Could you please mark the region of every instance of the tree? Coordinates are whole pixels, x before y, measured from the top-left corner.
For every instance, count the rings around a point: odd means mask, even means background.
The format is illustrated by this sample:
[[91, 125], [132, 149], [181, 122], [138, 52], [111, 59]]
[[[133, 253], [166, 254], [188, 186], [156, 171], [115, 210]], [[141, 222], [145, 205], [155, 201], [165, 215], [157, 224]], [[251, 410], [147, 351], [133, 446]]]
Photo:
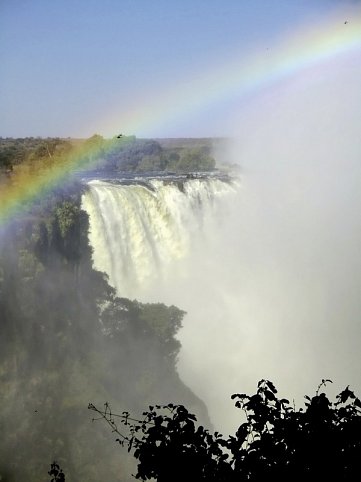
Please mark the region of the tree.
[[[312, 398], [306, 396], [305, 409], [296, 410], [287, 399], [278, 399], [276, 387], [269, 381], [261, 379], [255, 395], [234, 394], [235, 406], [244, 412], [245, 419], [234, 435], [227, 438], [216, 432], [212, 434], [202, 426], [196, 426], [196, 418], [183, 405], [150, 406], [142, 420], [132, 419], [129, 413], [113, 414], [107, 403], [103, 411], [90, 404], [89, 408], [105, 420], [117, 435], [117, 442], [127, 447], [138, 461], [136, 478], [142, 480], [154, 478], [159, 482], [191, 480], [195, 482], [202, 481], [260, 481], [275, 480], [283, 482], [294, 480], [306, 480], [351, 481], [361, 479], [361, 402], [348, 387], [336, 397], [336, 402], [330, 402], [322, 389], [331, 380], [323, 380]], [[119, 429], [117, 419], [126, 433]]]
[[[23, 211], [14, 217], [8, 227], [1, 230], [0, 243], [0, 397], [2, 404], [0, 423], [2, 438], [0, 442], [0, 480], [36, 482], [43, 480], [49, 469], [49, 457], [61, 464], [68, 480], [93, 482], [108, 481], [128, 481], [134, 466], [133, 455], [126, 453], [106, 457], [108, 434], [105, 427], [95, 434], [83, 412], [85, 401], [98, 397], [117, 402], [138, 412], [158, 399], [169, 400], [171, 394], [206, 418], [206, 408], [181, 381], [176, 370], [176, 358], [181, 344], [175, 337], [181, 325], [184, 312], [173, 306], [168, 307], [162, 304], [146, 304], [116, 297], [116, 292], [107, 282], [106, 274], [93, 270], [88, 234], [88, 216], [81, 208], [82, 187], [76, 182], [55, 191], [47, 193], [27, 211]], [[53, 481], [63, 479], [53, 472]]]
[[185, 172], [198, 171], [209, 171], [215, 168], [215, 159], [210, 155], [208, 146], [197, 146], [199, 147], [188, 148], [182, 149], [180, 156], [178, 154], [178, 159], [173, 156], [171, 161], [168, 167], [177, 171]]
[[51, 470], [47, 473], [52, 477], [50, 482], [65, 482], [65, 476], [62, 470], [57, 462], [54, 461], [51, 465]]

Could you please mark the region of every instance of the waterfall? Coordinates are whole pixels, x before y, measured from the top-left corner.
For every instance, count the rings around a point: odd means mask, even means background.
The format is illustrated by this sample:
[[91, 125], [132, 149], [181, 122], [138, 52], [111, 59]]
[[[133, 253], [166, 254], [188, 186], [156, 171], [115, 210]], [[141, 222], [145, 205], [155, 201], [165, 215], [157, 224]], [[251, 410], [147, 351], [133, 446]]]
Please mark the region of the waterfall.
[[322, 161], [315, 163], [303, 159], [294, 163], [270, 162], [256, 163], [243, 171], [242, 184], [214, 179], [192, 179], [171, 182], [158, 180], [128, 183], [92, 181], [82, 203], [90, 218], [90, 242], [94, 248], [94, 267], [109, 274], [111, 283], [120, 295], [146, 302], [161, 302], [175, 305], [187, 312], [179, 337], [182, 345], [178, 366], [182, 380], [206, 402], [214, 427], [230, 434], [239, 423], [241, 415], [229, 397], [233, 393], [254, 393], [258, 381], [263, 378], [273, 380], [281, 395], [302, 406], [304, 394], [312, 394], [322, 378], [330, 378], [335, 383], [327, 390], [331, 397], [349, 384], [359, 394], [361, 389], [359, 374], [359, 342], [361, 335], [360, 267], [361, 219], [357, 214], [360, 198], [358, 160], [348, 162], [349, 169], [340, 168], [339, 163]]
[[207, 223], [214, 222], [217, 211], [226, 197], [229, 201], [236, 188], [236, 184], [210, 178], [211, 179], [193, 179], [177, 181], [151, 180], [145, 182], [128, 184], [96, 180], [88, 182], [88, 190], [82, 199], [82, 205], [89, 215], [90, 223], [90, 242], [94, 249], [93, 258], [95, 268], [108, 274], [110, 284], [115, 287], [120, 296], [143, 299], [151, 286], [174, 278], [176, 272], [183, 268], [178, 262], [185, 259], [205, 239]]

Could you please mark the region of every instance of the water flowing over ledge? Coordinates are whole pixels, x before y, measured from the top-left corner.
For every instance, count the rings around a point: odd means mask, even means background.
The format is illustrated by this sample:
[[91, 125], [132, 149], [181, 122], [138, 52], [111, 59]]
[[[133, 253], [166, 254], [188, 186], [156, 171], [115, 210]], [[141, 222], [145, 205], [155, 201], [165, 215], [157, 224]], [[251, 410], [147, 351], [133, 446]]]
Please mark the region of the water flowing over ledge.
[[109, 280], [121, 296], [134, 297], [142, 296], [150, 284], [166, 280], [172, 270], [178, 270], [177, 261], [184, 259], [194, 246], [206, 233], [207, 226], [224, 199], [229, 201], [238, 188], [238, 181], [225, 176], [212, 176], [199, 174], [173, 175], [158, 177], [131, 177], [114, 179], [94, 180], [87, 181], [88, 189], [83, 197], [82, 207], [89, 214], [90, 224], [90, 241], [94, 251], [93, 255], [94, 267], [109, 274]]

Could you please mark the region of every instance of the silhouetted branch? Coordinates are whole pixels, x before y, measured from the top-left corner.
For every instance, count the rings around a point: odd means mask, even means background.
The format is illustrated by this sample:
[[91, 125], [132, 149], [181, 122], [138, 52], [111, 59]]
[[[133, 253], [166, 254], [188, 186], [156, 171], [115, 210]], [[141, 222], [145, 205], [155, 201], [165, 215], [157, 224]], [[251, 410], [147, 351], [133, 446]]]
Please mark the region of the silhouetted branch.
[[[175, 482], [187, 480], [214, 482], [231, 482], [245, 480], [257, 482], [272, 479], [284, 482], [291, 480], [361, 480], [361, 467], [359, 456], [361, 449], [361, 402], [348, 387], [336, 397], [337, 401], [333, 404], [320, 389], [332, 380], [323, 379], [312, 398], [305, 395], [305, 409], [296, 410], [287, 399], [279, 399], [273, 383], [267, 380], [260, 380], [255, 395], [234, 394], [235, 406], [245, 412], [246, 422], [240, 425], [234, 436], [224, 437], [218, 432], [211, 434], [201, 426], [196, 427], [196, 417], [182, 405], [150, 406], [142, 421], [130, 418], [129, 413], [113, 414], [107, 403], [103, 412], [90, 403], [89, 408], [99, 414], [121, 438], [120, 443], [128, 446], [128, 451], [134, 449], [134, 456], [138, 461], [138, 471], [135, 477], [142, 480], [153, 478], [159, 482], [171, 480]], [[122, 424], [129, 428], [129, 437], [119, 433], [114, 417], [120, 418]]]

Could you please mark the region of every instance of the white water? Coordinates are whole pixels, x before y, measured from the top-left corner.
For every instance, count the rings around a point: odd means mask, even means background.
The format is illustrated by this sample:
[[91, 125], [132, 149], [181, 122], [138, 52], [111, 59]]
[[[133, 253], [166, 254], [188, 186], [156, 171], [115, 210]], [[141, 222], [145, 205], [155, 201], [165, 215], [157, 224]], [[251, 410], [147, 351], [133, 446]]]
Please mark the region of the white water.
[[89, 214], [91, 227], [90, 240], [94, 248], [94, 265], [107, 273], [120, 295], [147, 301], [160, 301], [178, 306], [188, 312], [179, 336], [182, 346], [179, 368], [182, 379], [207, 403], [214, 426], [224, 432], [233, 430], [241, 418], [230, 399], [233, 392], [254, 393], [258, 380], [265, 378], [272, 380], [287, 399], [296, 398], [296, 404], [301, 406], [304, 394], [312, 394], [322, 378], [333, 378], [335, 387], [331, 394], [349, 385], [361, 395], [359, 342], [361, 338], [360, 312], [361, 261], [361, 221], [356, 210], [360, 200], [358, 163], [354, 164], [353, 174], [327, 163], [321, 165], [302, 163], [292, 166], [280, 163], [269, 167], [264, 165], [245, 176], [241, 188], [215, 180], [205, 181], [189, 180], [182, 193], [176, 186], [154, 181], [152, 191], [141, 186], [121, 186], [94, 180], [82, 203]]
[[236, 184], [230, 184], [214, 179], [201, 180], [195, 179], [184, 182], [180, 189], [176, 183], [157, 180], [148, 181], [150, 188], [140, 184], [124, 185], [95, 180], [89, 183], [89, 190], [83, 197], [83, 207], [90, 215], [90, 242], [94, 249], [93, 260], [96, 268], [107, 273], [111, 284], [121, 296], [145, 300], [153, 293], [159, 296], [158, 301], [163, 301], [162, 292], [153, 287], [175, 279], [182, 274], [184, 267], [180, 261], [187, 259], [192, 251], [199, 248], [209, 234], [209, 223], [213, 223], [222, 205], [222, 200], [230, 201], [229, 195], [236, 192]]

